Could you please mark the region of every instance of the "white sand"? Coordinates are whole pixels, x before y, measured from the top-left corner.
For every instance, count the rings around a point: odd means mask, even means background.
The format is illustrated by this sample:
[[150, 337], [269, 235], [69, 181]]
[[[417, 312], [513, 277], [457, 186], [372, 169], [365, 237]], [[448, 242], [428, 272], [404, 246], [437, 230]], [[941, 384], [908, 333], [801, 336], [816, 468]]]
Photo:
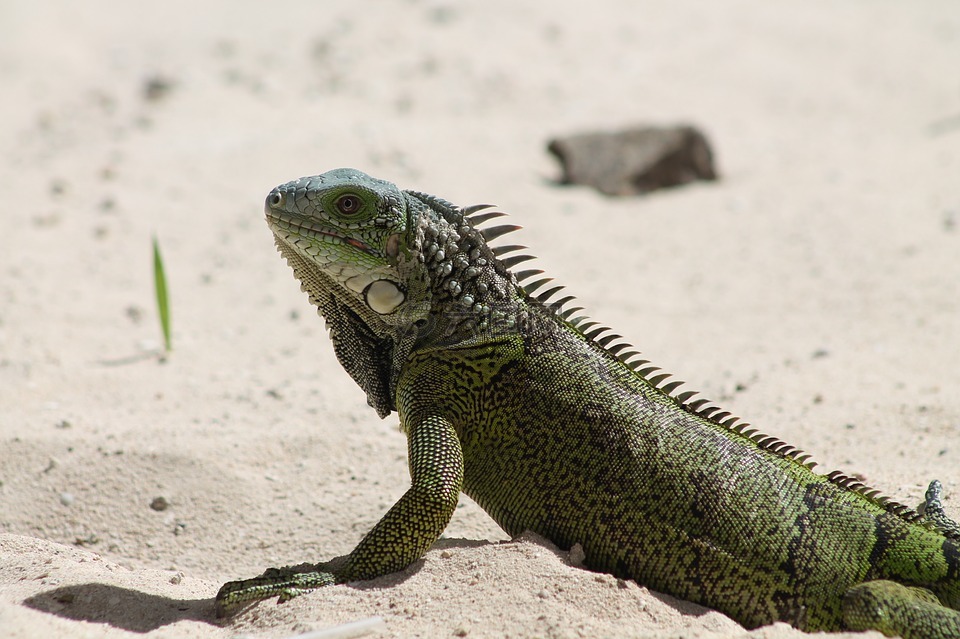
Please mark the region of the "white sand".
[[[393, 417], [381, 422], [337, 363], [322, 328], [262, 224], [262, 200], [272, 185], [345, 165], [462, 203], [495, 202], [526, 227], [516, 238], [601, 321], [613, 326], [662, 366], [761, 428], [813, 453], [823, 469], [842, 468], [911, 506], [932, 477], [945, 481], [948, 511], [960, 515], [960, 37], [960, 5], [951, 0], [907, 3], [866, 1], [596, 2], [163, 2], [8, 0], [0, 5], [0, 181], [5, 195], [0, 243], [0, 637], [280, 637], [375, 615], [385, 618], [389, 636], [742, 637], [747, 632], [724, 616], [566, 565], [566, 558], [535, 542], [477, 543], [505, 537], [475, 505], [464, 502], [437, 548], [403, 574], [255, 608], [223, 627], [212, 621], [212, 597], [222, 581], [258, 574], [264, 567], [345, 554], [406, 487], [405, 443]], [[620, 201], [550, 184], [559, 171], [544, 149], [549, 137], [585, 129], [684, 121], [703, 127], [716, 147], [722, 181]], [[148, 355], [161, 344], [152, 288], [150, 237], [155, 232], [164, 250], [172, 298], [175, 351], [165, 364]], [[147, 102], [142, 87], [153, 77], [171, 83], [169, 94]], [[785, 638], [801, 634], [779, 623], [750, 636]], [[161, 495], [171, 506], [159, 512], [149, 506]]]

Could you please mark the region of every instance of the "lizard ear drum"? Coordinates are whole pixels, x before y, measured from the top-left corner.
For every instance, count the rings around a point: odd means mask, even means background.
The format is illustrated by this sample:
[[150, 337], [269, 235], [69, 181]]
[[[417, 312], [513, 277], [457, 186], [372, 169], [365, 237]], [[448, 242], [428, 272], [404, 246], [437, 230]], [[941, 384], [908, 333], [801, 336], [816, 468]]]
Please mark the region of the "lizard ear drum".
[[383, 315], [392, 313], [405, 299], [405, 293], [399, 286], [388, 280], [377, 280], [367, 286], [364, 292], [364, 299], [369, 307], [377, 313]]
[[387, 255], [392, 258], [396, 258], [399, 254], [400, 234], [395, 234], [388, 237], [386, 244], [385, 250]]

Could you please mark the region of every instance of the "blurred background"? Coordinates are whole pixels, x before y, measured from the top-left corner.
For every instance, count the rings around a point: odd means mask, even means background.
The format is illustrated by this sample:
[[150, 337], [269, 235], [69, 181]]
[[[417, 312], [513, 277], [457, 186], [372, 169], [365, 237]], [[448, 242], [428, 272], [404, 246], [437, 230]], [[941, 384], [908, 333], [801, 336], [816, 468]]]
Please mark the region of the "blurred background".
[[[763, 429], [813, 453], [826, 471], [839, 466], [913, 505], [933, 476], [960, 486], [960, 72], [960, 5], [954, 0], [860, 0], [677, 2], [602, 0], [579, 2], [383, 0], [158, 2], [4, 0], [0, 5], [0, 181], [6, 197], [0, 212], [0, 530], [86, 547], [133, 568], [175, 568], [211, 582], [255, 574], [269, 565], [346, 552], [402, 491], [406, 483], [405, 446], [394, 416], [381, 423], [336, 361], [319, 321], [276, 252], [262, 218], [262, 198], [279, 182], [345, 165], [461, 204], [496, 203], [526, 229], [516, 235], [599, 321], [609, 324], [657, 363]], [[608, 198], [588, 188], [559, 186], [560, 167], [546, 149], [549, 139], [578, 132], [680, 123], [698, 126], [713, 145], [720, 179], [630, 198]], [[162, 363], [150, 257], [152, 235], [163, 247], [172, 306], [173, 353]], [[502, 539], [495, 525], [466, 500], [447, 533], [454, 537]], [[170, 508], [149, 507], [160, 496]]]

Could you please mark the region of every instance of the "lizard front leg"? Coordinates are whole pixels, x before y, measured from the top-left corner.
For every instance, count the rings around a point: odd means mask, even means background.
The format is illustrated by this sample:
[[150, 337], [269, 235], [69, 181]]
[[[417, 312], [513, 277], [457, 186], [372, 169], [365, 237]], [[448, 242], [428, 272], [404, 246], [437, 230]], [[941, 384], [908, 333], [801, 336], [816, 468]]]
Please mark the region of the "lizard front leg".
[[278, 596], [281, 603], [296, 596], [320, 587], [352, 581], [369, 579], [401, 570], [421, 557], [443, 531], [456, 508], [463, 480], [463, 458], [459, 440], [451, 424], [441, 417], [429, 416], [407, 427], [411, 487], [364, 538], [348, 556], [305, 568], [301, 567], [270, 569], [257, 578], [225, 583], [216, 595], [216, 613], [219, 618], [231, 614], [243, 604]]

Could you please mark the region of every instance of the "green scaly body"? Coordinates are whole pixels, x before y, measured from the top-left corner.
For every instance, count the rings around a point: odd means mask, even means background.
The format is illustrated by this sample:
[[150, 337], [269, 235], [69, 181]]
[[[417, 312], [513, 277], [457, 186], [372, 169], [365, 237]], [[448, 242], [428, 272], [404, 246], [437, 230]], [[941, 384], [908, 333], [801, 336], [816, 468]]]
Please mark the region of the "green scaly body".
[[512, 535], [531, 529], [565, 549], [581, 544], [586, 565], [722, 611], [750, 628], [782, 620], [806, 630], [873, 629], [906, 637], [960, 638], [960, 528], [943, 513], [938, 482], [932, 484], [921, 514], [882, 497], [842, 474], [818, 475], [798, 450], [757, 432], [671, 383], [606, 329], [579, 317], [537, 271], [510, 272], [526, 255], [506, 256], [522, 247], [491, 248], [486, 243], [516, 226], [481, 227], [500, 213], [480, 212], [487, 207], [458, 208], [433, 196], [407, 191], [348, 168], [278, 186], [267, 198], [267, 216], [279, 248], [328, 323], [337, 356], [382, 417], [396, 410], [408, 439], [412, 486], [350, 555], [306, 568], [271, 569], [258, 578], [226, 584], [217, 596], [219, 614], [227, 614], [243, 603], [279, 595], [281, 601], [320, 586], [374, 577], [401, 569], [419, 558], [444, 530], [462, 489]]

